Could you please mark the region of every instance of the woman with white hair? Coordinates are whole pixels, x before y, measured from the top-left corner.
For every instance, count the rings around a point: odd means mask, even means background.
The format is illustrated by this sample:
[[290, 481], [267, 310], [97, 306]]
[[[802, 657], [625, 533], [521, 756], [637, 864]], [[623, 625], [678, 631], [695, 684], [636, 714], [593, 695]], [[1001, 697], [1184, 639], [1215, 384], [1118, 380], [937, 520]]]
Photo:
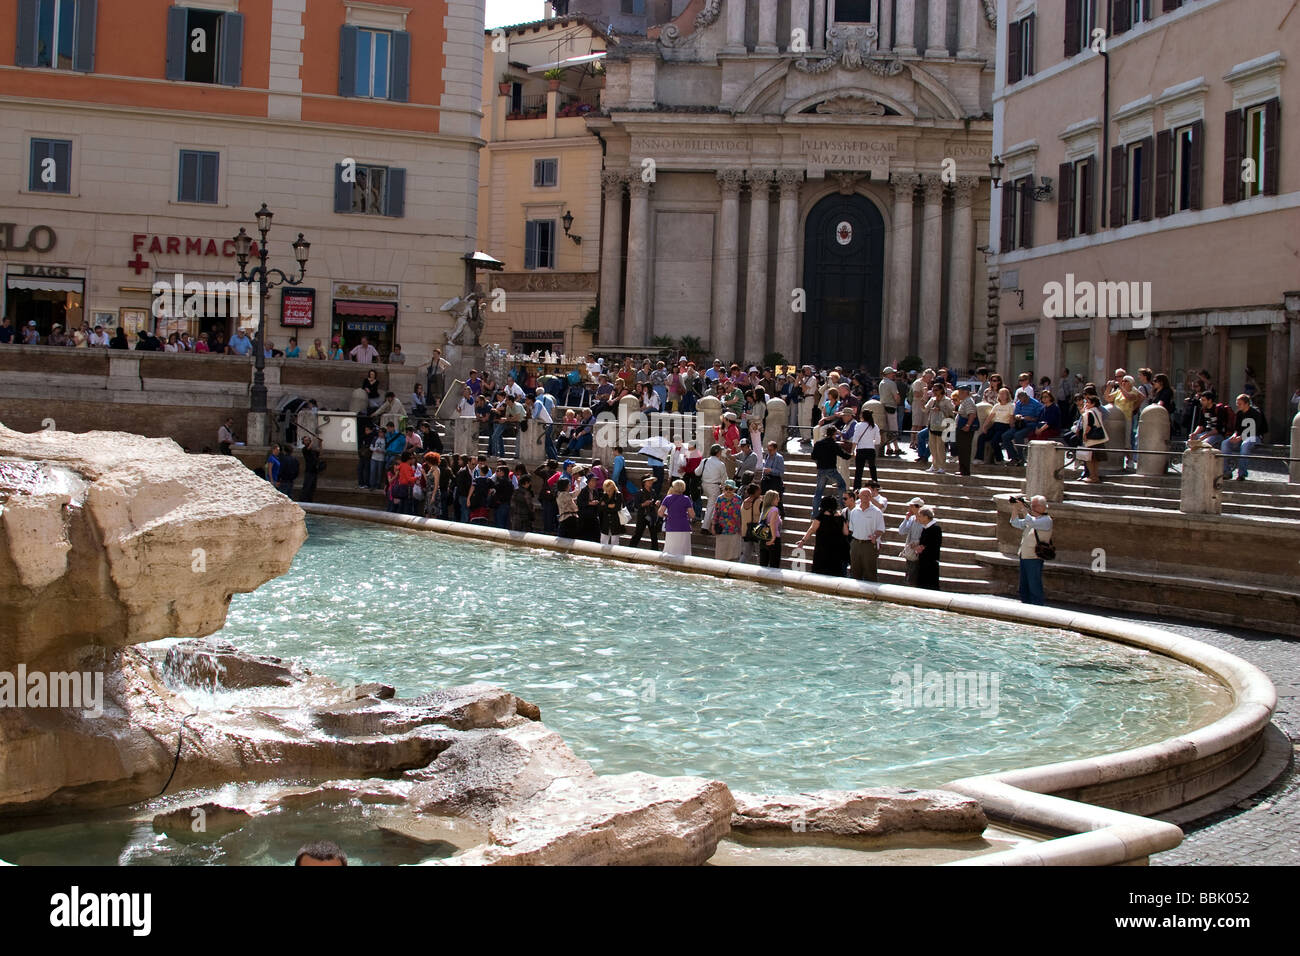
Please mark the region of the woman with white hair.
[[668, 555], [678, 555], [689, 556], [691, 552], [691, 523], [694, 519], [695, 512], [690, 499], [685, 495], [686, 483], [679, 479], [674, 481], [670, 487], [670, 492], [660, 504], [658, 511], [659, 516], [664, 519], [665, 544], [663, 554]]

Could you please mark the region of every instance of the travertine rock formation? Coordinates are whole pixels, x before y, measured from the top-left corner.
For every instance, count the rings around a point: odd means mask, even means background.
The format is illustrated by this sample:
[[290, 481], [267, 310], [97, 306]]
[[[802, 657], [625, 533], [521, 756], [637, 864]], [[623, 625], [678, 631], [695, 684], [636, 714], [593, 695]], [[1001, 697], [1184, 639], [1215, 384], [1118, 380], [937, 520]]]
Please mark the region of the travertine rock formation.
[[732, 828], [741, 832], [821, 833], [842, 836], [882, 837], [921, 831], [937, 832], [953, 836], [978, 837], [988, 825], [980, 801], [949, 791], [888, 788], [868, 788], [848, 791], [826, 790], [795, 794], [763, 795], [735, 792], [736, 812], [732, 819]]

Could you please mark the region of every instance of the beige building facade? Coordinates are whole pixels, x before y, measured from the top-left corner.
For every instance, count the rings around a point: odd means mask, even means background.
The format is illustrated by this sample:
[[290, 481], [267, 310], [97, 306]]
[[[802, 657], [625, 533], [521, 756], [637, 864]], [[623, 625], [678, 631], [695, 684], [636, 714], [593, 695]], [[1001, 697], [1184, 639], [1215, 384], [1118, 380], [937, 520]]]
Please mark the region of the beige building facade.
[[[1248, 367], [1253, 371], [1276, 441], [1285, 441], [1288, 398], [1300, 378], [1300, 277], [1296, 238], [1300, 233], [1300, 105], [1294, 72], [1300, 59], [1300, 19], [1291, 0], [1155, 0], [1145, 2], [998, 0], [999, 37], [994, 149], [1005, 166], [995, 196], [993, 268], [1000, 286], [994, 300], [999, 355], [1007, 369], [1057, 377], [1065, 367], [1101, 384], [1117, 366], [1167, 371], [1179, 391], [1186, 377], [1206, 368], [1224, 400], [1246, 390]], [[1050, 196], [1042, 197], [1044, 177], [1052, 180]]]
[[606, 113], [588, 122], [604, 141], [600, 343], [641, 348], [657, 337], [695, 337], [717, 357], [755, 362], [778, 355], [783, 361], [877, 369], [909, 355], [966, 369], [987, 351], [983, 246], [988, 240], [988, 165], [991, 158], [994, 30], [991, 6], [979, 2], [806, 0], [787, 3], [710, 0], [689, 3], [671, 22], [650, 28], [645, 41], [623, 36], [607, 67]]
[[604, 78], [605, 36], [596, 23], [582, 17], [561, 17], [487, 31], [485, 36], [482, 99], [484, 148], [480, 154], [478, 245], [505, 265], [486, 279], [487, 303], [482, 341], [523, 353], [538, 351], [577, 354], [589, 349], [595, 334], [583, 324], [596, 304], [600, 255], [601, 180], [602, 143], [588, 131], [586, 117], [599, 110]]

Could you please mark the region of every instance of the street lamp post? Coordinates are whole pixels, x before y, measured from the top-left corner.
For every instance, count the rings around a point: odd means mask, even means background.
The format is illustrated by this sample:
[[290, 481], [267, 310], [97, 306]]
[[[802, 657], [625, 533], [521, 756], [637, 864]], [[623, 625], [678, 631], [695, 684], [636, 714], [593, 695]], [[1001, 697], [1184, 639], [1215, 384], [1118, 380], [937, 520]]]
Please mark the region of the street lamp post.
[[299, 268], [297, 277], [288, 275], [278, 268], [268, 268], [267, 239], [273, 215], [264, 202], [255, 215], [260, 238], [258, 252], [259, 264], [247, 270], [253, 240], [242, 226], [234, 240], [241, 284], [256, 280], [259, 293], [259, 311], [254, 344], [254, 373], [250, 396], [248, 444], [266, 444], [268, 437], [267, 424], [267, 390], [265, 382], [265, 325], [266, 299], [270, 289], [283, 284], [300, 285], [304, 280], [310, 245], [301, 232], [292, 246]]

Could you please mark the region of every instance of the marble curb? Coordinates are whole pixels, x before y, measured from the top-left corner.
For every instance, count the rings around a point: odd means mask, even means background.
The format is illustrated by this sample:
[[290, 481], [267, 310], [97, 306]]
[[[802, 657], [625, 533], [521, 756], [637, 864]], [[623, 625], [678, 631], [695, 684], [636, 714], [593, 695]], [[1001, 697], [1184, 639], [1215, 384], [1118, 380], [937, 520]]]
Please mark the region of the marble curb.
[[809, 573], [765, 568], [691, 556], [667, 556], [648, 550], [596, 543], [336, 505], [305, 503], [301, 507], [309, 514], [352, 519], [499, 543], [615, 560], [841, 596], [870, 599], [1079, 632], [1171, 657], [1199, 670], [1228, 687], [1234, 698], [1233, 710], [1212, 723], [1158, 743], [1111, 754], [961, 779], [943, 787], [979, 799], [990, 818], [1030, 830], [1069, 834], [1024, 847], [981, 856], [950, 865], [1111, 865], [1145, 860], [1149, 855], [1178, 846], [1183, 831], [1171, 823], [1051, 795], [1057, 791], [1120, 781], [1182, 766], [1241, 746], [1264, 732], [1277, 705], [1277, 692], [1266, 674], [1246, 661], [1205, 644], [1155, 627], [1067, 610], [1026, 605], [1003, 597], [932, 592], [895, 585], [870, 583]]

